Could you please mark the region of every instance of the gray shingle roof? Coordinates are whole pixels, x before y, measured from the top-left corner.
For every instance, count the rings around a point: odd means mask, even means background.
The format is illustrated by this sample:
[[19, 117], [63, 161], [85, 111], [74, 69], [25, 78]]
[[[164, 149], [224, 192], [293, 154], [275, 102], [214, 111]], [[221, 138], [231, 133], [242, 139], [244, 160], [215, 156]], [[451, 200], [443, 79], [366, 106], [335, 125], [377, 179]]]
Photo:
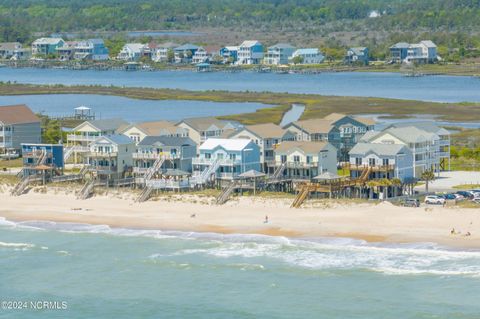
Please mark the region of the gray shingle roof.
[[427, 121], [419, 121], [417, 122], [413, 122], [395, 123], [389, 126], [390, 127], [400, 128], [411, 127], [415, 127], [421, 130], [422, 130], [439, 135], [450, 135], [449, 131], [443, 128], [436, 125], [435, 122]]
[[166, 146], [180, 146], [187, 145], [192, 146], [196, 145], [194, 141], [191, 138], [187, 137], [164, 136], [163, 136], [147, 136], [137, 145], [142, 146], [147, 146], [152, 145], [156, 143], [160, 143]]
[[105, 138], [111, 141], [116, 144], [121, 145], [130, 144], [134, 144], [134, 142], [128, 137], [124, 135], [118, 134], [114, 134], [116, 135], [108, 135], [101, 137], [100, 137], [96, 140], [99, 140], [103, 138]]
[[103, 131], [114, 130], [116, 130], [123, 126], [128, 125], [128, 122], [124, 121], [123, 119], [115, 118], [116, 119], [112, 119], [92, 120], [87, 122], [89, 123], [95, 127]]
[[405, 145], [399, 144], [392, 144], [370, 143], [357, 143], [349, 152], [350, 155], [365, 155], [369, 153], [374, 153], [378, 155], [390, 156], [394, 156], [401, 152], [405, 148]]

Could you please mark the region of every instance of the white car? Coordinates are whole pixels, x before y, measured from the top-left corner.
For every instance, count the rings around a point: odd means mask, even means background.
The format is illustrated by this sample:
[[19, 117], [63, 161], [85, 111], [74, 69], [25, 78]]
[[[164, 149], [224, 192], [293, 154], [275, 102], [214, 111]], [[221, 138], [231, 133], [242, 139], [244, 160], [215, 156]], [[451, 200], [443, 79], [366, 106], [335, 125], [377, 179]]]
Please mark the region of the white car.
[[434, 195], [430, 195], [425, 197], [425, 201], [423, 201], [427, 204], [436, 204], [443, 205], [445, 202], [446, 201], [445, 198], [438, 196]]

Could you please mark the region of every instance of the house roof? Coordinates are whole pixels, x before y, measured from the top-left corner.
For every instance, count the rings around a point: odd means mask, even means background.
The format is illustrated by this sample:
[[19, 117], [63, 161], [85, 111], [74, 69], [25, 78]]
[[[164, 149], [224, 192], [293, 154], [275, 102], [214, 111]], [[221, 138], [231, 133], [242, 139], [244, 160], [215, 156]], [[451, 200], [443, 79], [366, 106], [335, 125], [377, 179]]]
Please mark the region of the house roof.
[[240, 151], [246, 148], [251, 142], [251, 140], [247, 139], [229, 139], [213, 138], [209, 138], [201, 145], [199, 149], [202, 150], [212, 150], [219, 146], [223, 148], [228, 151]]
[[[327, 133], [331, 131], [334, 126], [333, 127], [332, 122], [331, 120], [321, 119], [311, 119], [307, 120], [297, 121], [290, 124], [293, 125], [294, 125], [304, 131], [305, 131], [310, 134], [317, 133]], [[288, 128], [289, 124], [284, 128]]]
[[380, 137], [384, 134], [390, 134], [401, 140], [406, 143], [415, 143], [420, 141], [427, 140], [437, 139], [438, 135], [426, 131], [413, 126], [397, 128], [390, 128], [383, 131], [379, 133], [376, 137]]
[[238, 51], [238, 46], [225, 46], [224, 48], [230, 51]]
[[123, 119], [115, 118], [116, 119], [112, 119], [92, 120], [86, 121], [74, 128], [73, 130], [75, 130], [86, 123], [88, 123], [94, 127], [101, 131], [118, 130], [128, 125], [128, 122], [124, 121]]
[[222, 129], [223, 128], [229, 123], [231, 123], [232, 122], [221, 120], [219, 120], [214, 117], [201, 117], [197, 118], [188, 118], [183, 120], [177, 124], [177, 125], [183, 122], [197, 131], [202, 131], [206, 130], [212, 126], [213, 125], [214, 125]]
[[23, 46], [18, 42], [2, 42], [4, 43], [0, 43], [0, 50], [14, 50], [18, 48], [20, 48]]
[[40, 119], [33, 113], [29, 107], [24, 104], [16, 105], [0, 106], [0, 122], [1, 122], [7, 125], [19, 124], [34, 123], [40, 122]]
[[368, 131], [360, 138], [360, 142], [368, 142], [370, 141], [381, 133], [381, 131]]
[[303, 151], [304, 153], [309, 154], [317, 154], [321, 151], [327, 146], [328, 142], [322, 142], [302, 141], [283, 141], [275, 150], [275, 152], [279, 153], [283, 153], [288, 152], [294, 149], [299, 149]]
[[134, 127], [136, 127], [143, 131], [146, 135], [156, 136], [160, 136], [163, 132], [167, 131], [171, 133], [173, 133], [180, 129], [173, 123], [168, 121], [163, 120], [161, 121], [154, 121], [144, 122], [133, 124], [124, 129], [123, 131], [125, 131], [129, 128]]
[[195, 50], [196, 50], [200, 47], [192, 44], [186, 43], [188, 44], [185, 44], [175, 48], [174, 50], [177, 51]]
[[392, 124], [387, 128], [396, 128], [415, 127], [422, 130], [439, 135], [450, 135], [449, 131], [443, 128], [436, 125], [435, 122], [427, 121], [421, 121], [417, 122], [412, 122], [396, 123]]
[[134, 144], [134, 142], [128, 137], [124, 135], [120, 134], [112, 134], [114, 135], [109, 135], [101, 136], [94, 141], [96, 142], [102, 139], [106, 139], [115, 144], [120, 145], [130, 144]]
[[376, 123], [376, 121], [375, 120], [371, 118], [361, 117], [343, 114], [341, 113], [332, 113], [324, 117], [324, 119], [332, 121], [332, 123], [334, 123], [344, 118], [345, 117], [349, 117], [363, 124], [368, 125], [375, 125]]
[[365, 125], [370, 126], [375, 125], [376, 123], [375, 119], [367, 117], [362, 117], [354, 116], [356, 117], [352, 117], [359, 122], [360, 122]]
[[146, 47], [146, 45], [141, 43], [128, 43], [123, 47], [127, 48], [132, 51], [136, 52], [140, 52], [142, 50]]
[[430, 48], [435, 48], [437, 47], [435, 43], [433, 41], [429, 40], [424, 40], [420, 42], [422, 44]]
[[45, 38], [40, 38], [35, 40], [32, 44], [46, 44], [53, 45], [57, 44], [61, 41], [63, 41], [63, 39], [61, 38], [55, 38], [51, 37], [47, 38], [43, 37]]
[[262, 44], [258, 41], [256, 40], [247, 40], [241, 43], [240, 47], [251, 47], [256, 45], [260, 45]]
[[195, 146], [196, 144], [191, 138], [185, 137], [168, 136], [162, 135], [164, 136], [148, 136], [143, 139], [140, 143], [137, 144], [140, 146], [147, 146], [157, 144], [159, 143], [166, 146], [182, 146], [186, 145], [191, 146]]
[[356, 55], [364, 55], [365, 51], [368, 48], [364, 47], [354, 47], [349, 49], [349, 51], [353, 52]]
[[297, 49], [294, 53], [295, 55], [312, 54], [318, 54], [320, 53], [318, 48], [300, 48], [302, 49]]
[[280, 138], [285, 134], [286, 130], [282, 128], [278, 125], [271, 123], [264, 123], [266, 124], [249, 125], [245, 126], [245, 129], [256, 135], [261, 138]]
[[171, 48], [171, 49], [175, 48], [179, 46], [179, 44], [172, 42], [167, 42], [163, 43], [159, 44], [158, 43], [157, 48]]
[[390, 47], [390, 49], [407, 49], [410, 45], [409, 43], [403, 42], [399, 42], [395, 44]]
[[402, 152], [406, 146], [401, 144], [393, 144], [371, 143], [357, 143], [349, 152], [350, 155], [366, 155], [369, 153], [374, 153], [378, 155], [389, 156], [394, 156]]

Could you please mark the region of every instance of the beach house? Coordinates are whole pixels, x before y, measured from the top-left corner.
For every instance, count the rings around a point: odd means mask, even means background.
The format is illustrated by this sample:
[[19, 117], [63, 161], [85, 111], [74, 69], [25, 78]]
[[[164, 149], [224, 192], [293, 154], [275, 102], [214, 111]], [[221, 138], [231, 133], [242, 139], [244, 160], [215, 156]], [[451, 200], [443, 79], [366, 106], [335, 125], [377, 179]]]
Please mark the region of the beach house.
[[231, 64], [236, 63], [236, 62], [238, 58], [238, 46], [224, 46], [226, 47], [222, 47], [219, 51], [220, 56], [223, 58], [223, 63], [227, 64]]
[[39, 171], [52, 170], [60, 170], [60, 171], [64, 168], [63, 145], [55, 144], [27, 143], [22, 143], [21, 146], [23, 164], [24, 172], [27, 172], [26, 176], [27, 175], [35, 173], [39, 173]]
[[392, 127], [397, 128], [402, 128], [415, 127], [418, 129], [423, 130], [430, 133], [436, 134], [439, 138], [439, 147], [438, 154], [439, 160], [440, 170], [450, 170], [450, 159], [451, 139], [451, 135], [450, 131], [436, 125], [435, 122], [427, 121], [420, 121], [416, 122], [409, 122], [395, 123], [388, 126], [387, 129]]
[[407, 56], [405, 59], [406, 62], [411, 63], [433, 63], [438, 60], [437, 51], [437, 47], [432, 41], [428, 40], [424, 40], [416, 44], [410, 44], [407, 51]]
[[386, 144], [399, 144], [407, 146], [413, 154], [413, 160], [412, 164], [413, 172], [413, 177], [419, 178], [425, 170], [432, 170], [436, 172], [440, 171], [440, 137], [436, 134], [412, 126], [398, 128], [394, 127], [388, 128], [382, 131], [369, 131], [361, 138], [360, 142]]
[[287, 43], [278, 43], [274, 45], [269, 47], [266, 54], [265, 53], [264, 63], [270, 65], [285, 65], [289, 63], [289, 59], [295, 51], [295, 47]]
[[296, 137], [295, 133], [288, 131], [273, 123], [264, 123], [266, 124], [248, 125], [239, 130], [231, 135], [231, 138], [243, 138], [252, 140], [255, 144], [259, 146], [260, 154], [260, 161], [262, 165], [262, 171], [266, 173], [273, 173], [273, 171], [268, 171], [275, 165], [272, 165], [275, 160], [274, 151], [276, 146], [282, 142], [288, 140], [293, 141]]
[[174, 48], [174, 59], [175, 63], [191, 63], [193, 57], [197, 51], [201, 47], [191, 44], [188, 43]]
[[275, 157], [275, 171], [279, 166], [284, 166], [283, 175], [284, 177], [292, 179], [305, 179], [309, 180], [318, 175], [327, 172], [335, 174], [337, 173], [337, 152], [335, 147], [331, 144], [327, 142], [295, 141], [284, 141], [277, 146], [274, 151]]
[[14, 55], [16, 51], [23, 48], [22, 44], [18, 42], [2, 42], [4, 43], [0, 43], [0, 59], [11, 59]]
[[395, 44], [389, 48], [390, 52], [391, 59], [393, 63], [401, 63], [406, 59], [408, 51], [410, 44], [405, 42], [400, 42]]
[[0, 152], [4, 152], [9, 149], [14, 149], [20, 151], [22, 143], [41, 143], [41, 121], [31, 110], [28, 106], [22, 104], [20, 105], [14, 105], [0, 106]]
[[72, 60], [75, 53], [75, 47], [77, 43], [77, 41], [65, 41], [62, 46], [57, 47], [56, 52], [57, 50], [57, 55], [59, 60], [63, 61], [67, 61]]
[[114, 135], [120, 130], [128, 126], [128, 123], [121, 119], [104, 119], [100, 120], [92, 120], [86, 121], [75, 127], [67, 136], [67, 147], [65, 151], [66, 161], [73, 154], [75, 158], [75, 163], [79, 162], [76, 156], [84, 154], [90, 151], [89, 145], [101, 136]]
[[340, 141], [340, 134], [339, 129], [334, 126], [330, 120], [323, 119], [319, 118], [320, 119], [314, 119], [304, 120], [292, 122], [283, 127], [285, 129], [295, 134], [297, 141], [327, 141], [334, 145], [339, 145]]
[[174, 60], [174, 48], [178, 47], [180, 45], [179, 44], [172, 42], [167, 42], [159, 44], [158, 44], [152, 53], [152, 60], [155, 62], [173, 62]]
[[243, 42], [239, 47], [237, 55], [237, 61], [236, 63], [241, 65], [244, 64], [259, 64], [262, 62], [264, 55], [263, 45], [259, 41], [253, 40], [249, 40]]
[[350, 158], [348, 167], [352, 178], [359, 178], [366, 169], [369, 173], [368, 179], [381, 179], [385, 178], [389, 179], [396, 178], [400, 179], [402, 182], [410, 180], [414, 177], [413, 161], [413, 155], [411, 151], [406, 145], [398, 144], [366, 143], [357, 143], [349, 152]]
[[368, 65], [369, 61], [369, 49], [365, 47], [355, 47], [348, 49], [345, 58], [345, 63], [349, 64], [358, 63]]
[[205, 141], [209, 138], [228, 137], [232, 133], [242, 127], [239, 123], [233, 121], [219, 120], [213, 117], [201, 117], [199, 118], [188, 118], [181, 121], [176, 124], [177, 127], [185, 129], [188, 131], [188, 136], [193, 140], [199, 145]]
[[52, 54], [56, 54], [57, 52], [57, 48], [63, 46], [64, 44], [64, 40], [60, 38], [40, 38], [32, 42], [31, 48], [32, 46], [32, 55], [37, 56], [46, 56]]
[[103, 39], [87, 39], [89, 40], [80, 41], [75, 44], [75, 48], [74, 59], [79, 60], [84, 60], [103, 61], [109, 59], [109, 50], [105, 46]]
[[210, 168], [216, 179], [225, 179], [230, 180], [247, 171], [252, 170], [260, 171], [261, 167], [260, 158], [260, 151], [259, 146], [249, 139], [236, 139], [208, 138], [199, 148], [199, 153], [198, 157], [194, 158], [192, 162], [194, 175], [200, 176], [206, 170]]
[[127, 43], [122, 47], [121, 51], [117, 54], [117, 59], [127, 61], [139, 61], [142, 56], [144, 55], [144, 51], [149, 47], [145, 44], [139, 43]]
[[323, 62], [325, 58], [318, 48], [301, 48], [303, 49], [298, 49], [294, 51], [289, 59], [289, 63], [294, 64], [318, 64]]
[[124, 135], [114, 134], [116, 135], [107, 135], [96, 138], [93, 142], [89, 144], [89, 150], [86, 154], [86, 162], [97, 177], [101, 180], [114, 180], [120, 178], [125, 177], [125, 174], [131, 170], [133, 166], [133, 154], [135, 151], [135, 145], [133, 141]]
[[146, 136], [141, 142], [137, 144], [137, 150], [133, 153], [134, 165], [133, 172], [139, 175], [143, 175], [151, 167], [152, 167], [157, 159], [161, 159], [162, 163], [159, 166], [160, 170], [175, 169], [190, 172], [192, 171], [192, 159], [196, 157], [197, 151], [197, 146], [194, 141], [187, 137], [161, 136]]
[[130, 138], [136, 143], [141, 142], [145, 137], [150, 136], [165, 136], [184, 137], [188, 137], [189, 132], [186, 128], [178, 127], [174, 123], [167, 121], [161, 120], [163, 121], [153, 121], [137, 123], [129, 125], [117, 132], [124, 135]]

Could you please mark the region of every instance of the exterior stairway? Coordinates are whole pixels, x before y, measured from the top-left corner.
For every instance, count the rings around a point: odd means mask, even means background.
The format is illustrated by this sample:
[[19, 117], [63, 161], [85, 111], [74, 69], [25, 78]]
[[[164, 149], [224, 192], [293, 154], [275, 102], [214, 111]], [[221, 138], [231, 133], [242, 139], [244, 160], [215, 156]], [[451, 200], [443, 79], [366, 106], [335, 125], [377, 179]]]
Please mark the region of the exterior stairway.
[[95, 179], [93, 179], [91, 180], [86, 182], [80, 191], [77, 196], [77, 199], [85, 200], [86, 199], [92, 194], [96, 183]]
[[308, 197], [309, 196], [311, 191], [312, 191], [312, 188], [310, 184], [306, 184], [302, 185], [298, 193], [290, 207], [293, 208], [299, 208]]
[[230, 196], [237, 187], [238, 186], [238, 182], [236, 181], [232, 181], [227, 187], [223, 189], [219, 196], [218, 196], [216, 200], [216, 204], [221, 205], [228, 201], [228, 200]]
[[24, 194], [23, 193], [29, 184], [35, 181], [41, 181], [42, 179], [42, 177], [37, 176], [33, 175], [29, 175], [27, 176], [26, 176], [19, 181], [11, 191], [11, 195], [14, 196], [18, 196], [22, 194]]
[[206, 184], [208, 180], [213, 173], [215, 173], [220, 166], [220, 160], [216, 159], [212, 164], [208, 166], [202, 171], [200, 175], [195, 176], [195, 184], [200, 185]]
[[155, 173], [160, 170], [162, 166], [165, 161], [165, 157], [158, 157], [152, 166], [147, 171], [144, 176], [145, 187], [135, 201], [136, 202], [143, 202], [147, 200], [150, 196], [153, 190], [154, 189], [152, 185], [148, 183], [152, 178]]

